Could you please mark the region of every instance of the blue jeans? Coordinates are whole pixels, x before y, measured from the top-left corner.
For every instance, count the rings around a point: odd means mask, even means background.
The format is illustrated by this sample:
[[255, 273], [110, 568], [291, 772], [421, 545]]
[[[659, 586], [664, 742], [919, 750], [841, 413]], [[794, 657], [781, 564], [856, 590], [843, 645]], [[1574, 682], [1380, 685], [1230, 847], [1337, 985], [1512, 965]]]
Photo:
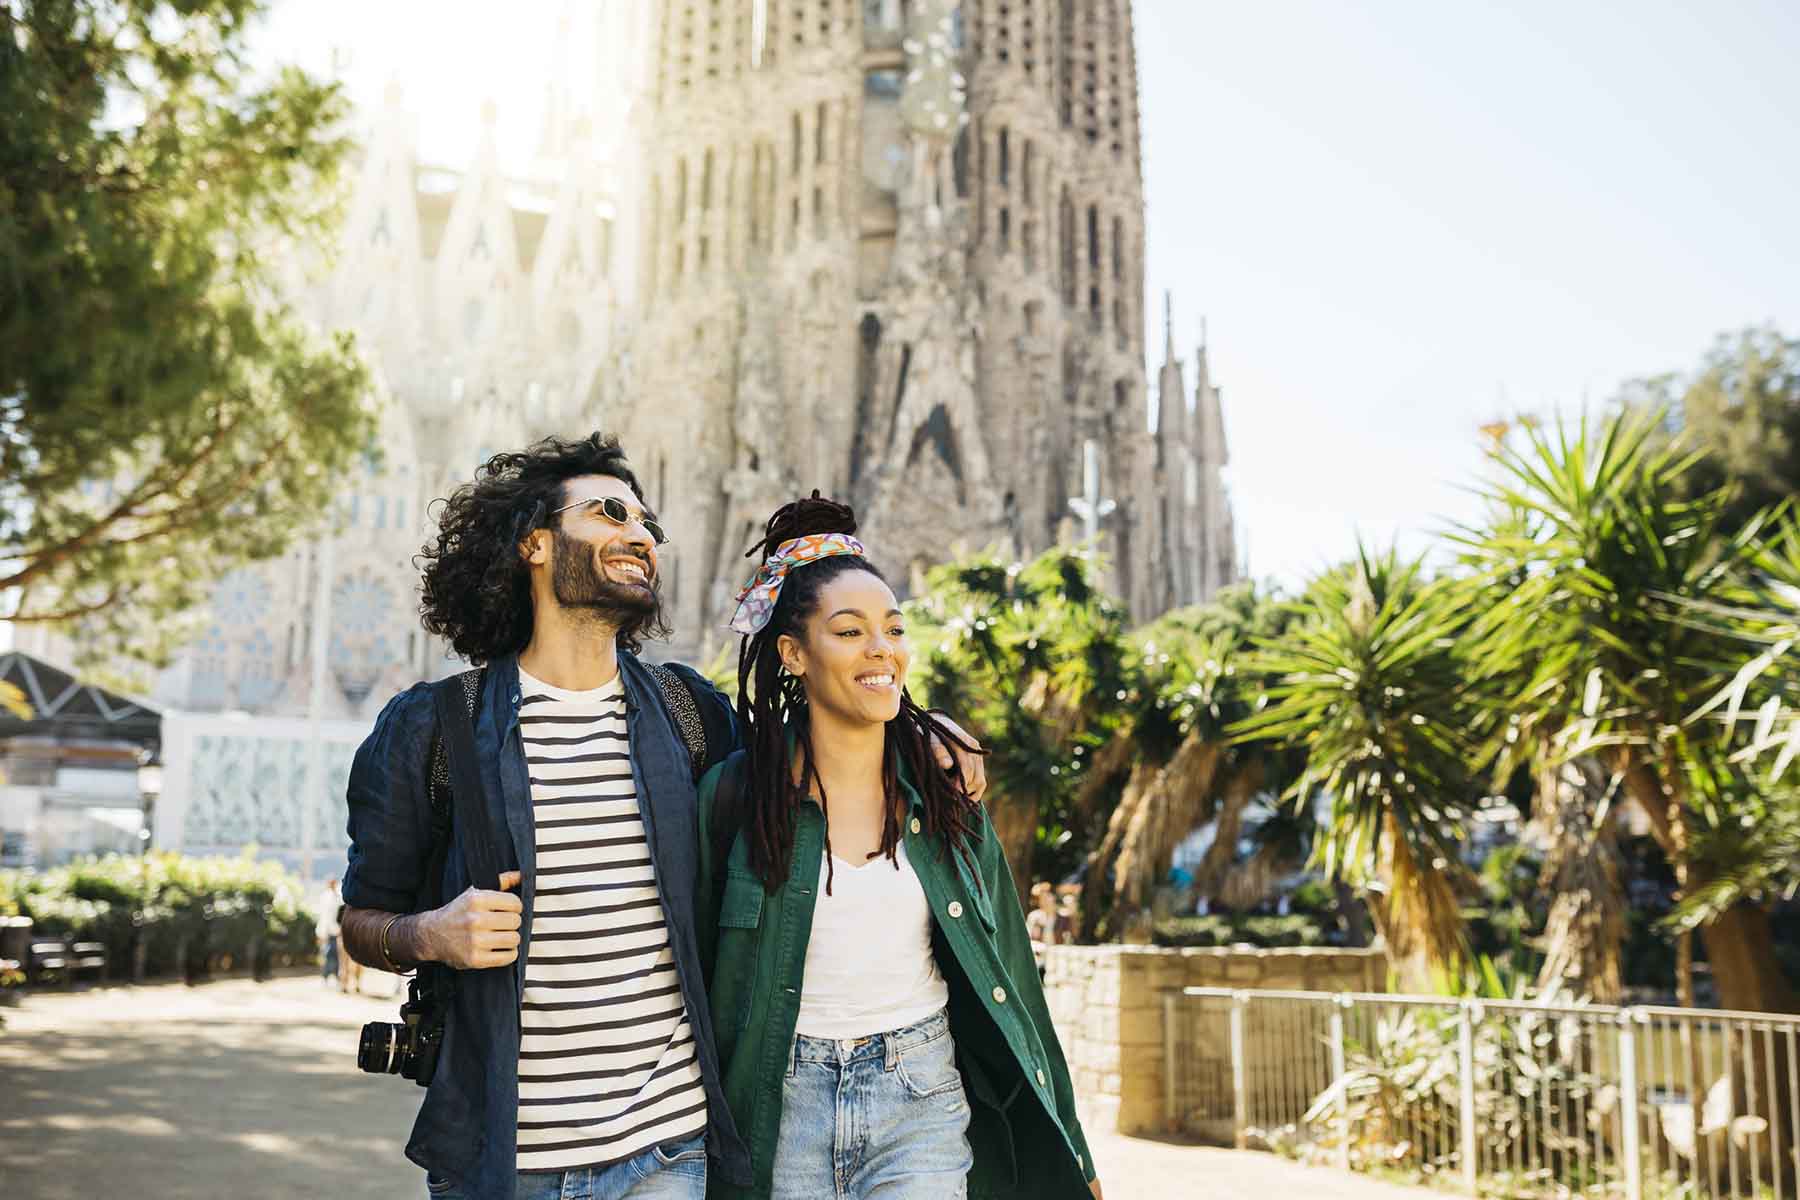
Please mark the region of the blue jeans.
[[[663, 1146], [654, 1147], [632, 1158], [601, 1167], [558, 1172], [519, 1173], [515, 1200], [704, 1200], [708, 1172], [704, 1135]], [[466, 1200], [467, 1193], [452, 1183], [428, 1174], [427, 1191], [428, 1200]]]
[[918, 1023], [870, 1038], [844, 1042], [798, 1036], [784, 1083], [782, 1116], [773, 1173], [773, 1200], [963, 1200], [973, 1157], [967, 1137], [970, 1114], [946, 1015], [941, 1012]]

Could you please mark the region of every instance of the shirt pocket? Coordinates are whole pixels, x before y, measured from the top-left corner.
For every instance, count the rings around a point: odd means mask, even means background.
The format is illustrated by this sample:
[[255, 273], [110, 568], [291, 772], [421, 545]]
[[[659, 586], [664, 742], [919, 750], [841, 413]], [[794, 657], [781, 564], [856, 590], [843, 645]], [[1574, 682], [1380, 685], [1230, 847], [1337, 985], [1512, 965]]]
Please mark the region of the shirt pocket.
[[967, 855], [961, 850], [953, 850], [951, 856], [955, 860], [959, 877], [965, 892], [985, 933], [991, 938], [996, 934], [997, 926], [994, 910], [978, 873], [972, 868]]
[[752, 874], [731, 868], [726, 875], [719, 919], [720, 968], [715, 979], [715, 1011], [723, 1028], [735, 1036], [742, 1033], [749, 1023], [755, 990], [761, 926], [766, 894], [763, 882]]

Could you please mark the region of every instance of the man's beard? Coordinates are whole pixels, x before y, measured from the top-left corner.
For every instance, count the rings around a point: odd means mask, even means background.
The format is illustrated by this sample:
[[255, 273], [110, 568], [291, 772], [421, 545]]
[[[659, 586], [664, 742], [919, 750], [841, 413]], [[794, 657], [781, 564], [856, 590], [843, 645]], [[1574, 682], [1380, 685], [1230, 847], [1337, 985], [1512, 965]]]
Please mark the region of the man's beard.
[[[638, 557], [622, 543], [602, 547], [577, 539], [558, 529], [553, 531], [553, 567], [551, 577], [553, 594], [559, 606], [566, 610], [586, 610], [613, 627], [622, 628], [640, 623], [647, 618], [654, 618], [660, 611], [660, 579], [650, 562]], [[607, 578], [600, 563], [601, 558], [627, 557], [638, 559], [647, 575], [647, 585], [617, 583]]]

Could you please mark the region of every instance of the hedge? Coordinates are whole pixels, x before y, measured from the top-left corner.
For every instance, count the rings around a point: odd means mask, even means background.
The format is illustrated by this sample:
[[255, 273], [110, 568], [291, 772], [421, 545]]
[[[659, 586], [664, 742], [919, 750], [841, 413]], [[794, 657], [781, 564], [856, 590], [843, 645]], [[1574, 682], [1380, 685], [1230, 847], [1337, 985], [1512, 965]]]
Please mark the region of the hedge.
[[270, 968], [316, 958], [315, 915], [303, 904], [301, 880], [277, 863], [255, 859], [249, 851], [239, 857], [190, 857], [164, 852], [140, 856], [111, 855], [80, 860], [48, 871], [0, 871], [0, 916], [23, 915], [33, 920], [33, 935], [102, 942], [107, 947], [110, 971], [114, 978], [129, 977], [141, 944], [146, 976], [180, 973], [189, 979], [255, 959], [249, 964], [258, 975]]
[[1152, 923], [1152, 939], [1155, 945], [1174, 947], [1200, 947], [1223, 946], [1242, 943], [1262, 947], [1286, 947], [1319, 946], [1325, 944], [1325, 931], [1316, 917], [1306, 914], [1292, 914], [1284, 916], [1247, 916], [1228, 914], [1166, 918]]

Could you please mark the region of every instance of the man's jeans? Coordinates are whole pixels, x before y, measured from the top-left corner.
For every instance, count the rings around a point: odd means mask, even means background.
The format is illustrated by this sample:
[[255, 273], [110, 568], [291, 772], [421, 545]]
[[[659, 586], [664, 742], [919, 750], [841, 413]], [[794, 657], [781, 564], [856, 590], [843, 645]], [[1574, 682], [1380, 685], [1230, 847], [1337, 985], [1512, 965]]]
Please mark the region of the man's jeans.
[[[708, 1172], [704, 1135], [684, 1141], [655, 1147], [632, 1158], [602, 1167], [561, 1172], [520, 1173], [514, 1200], [704, 1200]], [[428, 1200], [466, 1200], [466, 1192], [452, 1184], [428, 1175], [427, 1192]]]
[[970, 1115], [946, 1015], [941, 1012], [923, 1021], [876, 1037], [843, 1042], [798, 1036], [783, 1090], [783, 1107], [773, 1178], [773, 1200], [855, 1200], [878, 1195], [883, 1200], [962, 1200], [973, 1158], [967, 1137]]

